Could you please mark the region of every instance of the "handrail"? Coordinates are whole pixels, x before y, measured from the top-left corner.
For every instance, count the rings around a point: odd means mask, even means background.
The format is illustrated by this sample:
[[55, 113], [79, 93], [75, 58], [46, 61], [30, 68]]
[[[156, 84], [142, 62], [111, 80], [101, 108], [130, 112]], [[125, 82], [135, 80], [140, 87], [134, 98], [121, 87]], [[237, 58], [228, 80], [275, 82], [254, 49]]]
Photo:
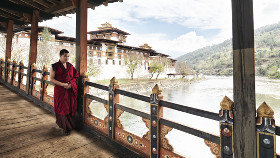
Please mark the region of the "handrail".
[[150, 119], [150, 114], [145, 113], [131, 108], [118, 104], [114, 105], [116, 106], [116, 108], [130, 113], [144, 118], [149, 119]]
[[85, 97], [89, 98], [104, 104], [108, 105], [108, 100], [103, 99], [95, 96], [93, 96], [89, 94], [85, 94]]
[[47, 80], [42, 81], [50, 85], [56, 85], [52, 82]]
[[41, 81], [42, 83], [42, 79], [41, 78], [33, 77], [31, 78], [34, 79], [38, 81]]
[[160, 123], [169, 127], [174, 128], [179, 130], [193, 135], [207, 140], [213, 142], [217, 144], [220, 144], [220, 137], [213, 135], [209, 133], [204, 132], [190, 127], [182, 125], [178, 123], [173, 122], [162, 118], [160, 119]]
[[189, 113], [194, 115], [199, 116], [210, 119], [219, 121], [219, 117], [218, 113], [215, 113], [207, 111], [194, 108], [185, 106], [178, 104], [162, 100], [161, 99], [159, 104], [161, 105], [161, 106], [176, 110], [183, 112]]
[[37, 69], [33, 69], [33, 72], [37, 72], [42, 73], [44, 71]]
[[85, 82], [85, 86], [86, 85], [97, 88], [108, 91], [108, 88], [110, 87], [99, 84], [90, 82]]
[[141, 95], [134, 93], [119, 89], [116, 89], [115, 92], [116, 94], [120, 94], [126, 96], [136, 99], [150, 103], [150, 98], [146, 96], [142, 95]]

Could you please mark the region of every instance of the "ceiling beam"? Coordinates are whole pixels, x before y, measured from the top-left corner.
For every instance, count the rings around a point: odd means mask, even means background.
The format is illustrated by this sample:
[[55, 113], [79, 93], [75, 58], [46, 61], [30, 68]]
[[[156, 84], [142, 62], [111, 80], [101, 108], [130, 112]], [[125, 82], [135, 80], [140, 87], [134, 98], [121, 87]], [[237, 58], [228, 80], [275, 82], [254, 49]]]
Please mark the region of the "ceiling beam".
[[67, 1], [69, 2], [62, 3], [46, 10], [44, 11], [54, 14], [56, 14], [62, 11], [66, 11], [72, 9], [74, 9], [72, 2], [73, 1]]
[[[0, 7], [0, 8], [4, 8], [16, 11], [24, 12], [26, 13], [33, 14], [33, 10], [37, 10], [35, 8], [31, 8], [31, 7], [24, 6], [14, 3], [11, 2], [7, 0], [1, 0]], [[55, 15], [42, 11], [40, 11], [40, 17], [49, 19], [53, 17]]]
[[43, 10], [46, 8], [42, 8], [42, 6], [36, 3], [35, 3], [31, 0], [18, 0], [20, 1], [26, 5], [29, 6], [36, 8], [38, 10]]
[[[25, 25], [26, 23], [22, 21], [17, 20], [13, 20], [14, 22], [14, 24], [19, 25]], [[0, 16], [0, 22], [4, 22], [7, 23], [9, 19], [5, 18]]]
[[53, 6], [53, 4], [50, 4], [43, 0], [32, 0], [39, 4], [47, 8], [49, 8]]
[[1, 11], [2, 9], [2, 11], [10, 14], [17, 17], [22, 17], [22, 12], [20, 12], [16, 11], [3, 8], [0, 8]]

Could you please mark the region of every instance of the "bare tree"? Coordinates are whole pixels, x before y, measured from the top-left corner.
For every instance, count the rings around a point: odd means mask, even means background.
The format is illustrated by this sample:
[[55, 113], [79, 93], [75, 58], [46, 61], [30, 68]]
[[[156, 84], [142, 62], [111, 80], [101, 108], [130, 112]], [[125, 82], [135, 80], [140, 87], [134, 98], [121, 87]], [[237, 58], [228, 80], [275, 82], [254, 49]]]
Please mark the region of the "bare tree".
[[192, 72], [192, 71], [189, 67], [185, 62], [177, 62], [175, 68], [176, 72], [182, 74], [182, 75], [187, 74]]
[[125, 60], [125, 63], [128, 69], [128, 71], [131, 77], [132, 80], [133, 78], [133, 77], [135, 70], [139, 67], [140, 67], [141, 62], [142, 58], [140, 55], [136, 54], [137, 53], [133, 51], [129, 51], [127, 54], [127, 55], [124, 60]]
[[0, 58], [4, 58], [5, 57], [6, 43], [6, 38], [4, 34], [2, 33], [0, 33]]
[[42, 69], [44, 65], [48, 65], [51, 63], [57, 62], [55, 60], [56, 55], [57, 57], [55, 42], [54, 38], [50, 32], [48, 28], [45, 27], [43, 30], [43, 31], [39, 37], [39, 40], [37, 46], [37, 62], [36, 62], [39, 69]]

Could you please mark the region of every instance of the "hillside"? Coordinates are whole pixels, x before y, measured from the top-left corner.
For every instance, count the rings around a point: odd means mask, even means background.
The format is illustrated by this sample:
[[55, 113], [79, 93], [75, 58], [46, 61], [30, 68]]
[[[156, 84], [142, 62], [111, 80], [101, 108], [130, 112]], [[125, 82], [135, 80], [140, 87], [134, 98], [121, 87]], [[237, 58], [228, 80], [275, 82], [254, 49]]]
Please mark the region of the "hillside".
[[[276, 79], [280, 79], [280, 21], [279, 23], [265, 26], [255, 30], [255, 51], [256, 71], [256, 75], [261, 76], [265, 76]], [[219, 44], [202, 48], [192, 52], [186, 54], [177, 58], [178, 61], [184, 61], [192, 68], [197, 72], [209, 75], [232, 75], [232, 39], [223, 42]]]

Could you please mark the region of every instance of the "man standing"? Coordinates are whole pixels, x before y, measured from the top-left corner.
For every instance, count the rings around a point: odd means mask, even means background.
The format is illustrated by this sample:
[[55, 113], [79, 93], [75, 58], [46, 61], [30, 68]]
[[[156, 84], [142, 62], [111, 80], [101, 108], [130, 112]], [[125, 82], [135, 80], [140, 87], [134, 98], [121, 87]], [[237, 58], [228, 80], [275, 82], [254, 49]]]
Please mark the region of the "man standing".
[[54, 83], [55, 84], [54, 91], [54, 109], [56, 116], [56, 122], [58, 126], [64, 130], [64, 135], [69, 135], [71, 130], [75, 128], [75, 115], [77, 108], [77, 101], [78, 87], [77, 89], [79, 73], [78, 72], [69, 61], [69, 54], [68, 50], [64, 49], [63, 48], [60, 52], [60, 57], [59, 61], [53, 64], [52, 65], [50, 73], [50, 81]]

